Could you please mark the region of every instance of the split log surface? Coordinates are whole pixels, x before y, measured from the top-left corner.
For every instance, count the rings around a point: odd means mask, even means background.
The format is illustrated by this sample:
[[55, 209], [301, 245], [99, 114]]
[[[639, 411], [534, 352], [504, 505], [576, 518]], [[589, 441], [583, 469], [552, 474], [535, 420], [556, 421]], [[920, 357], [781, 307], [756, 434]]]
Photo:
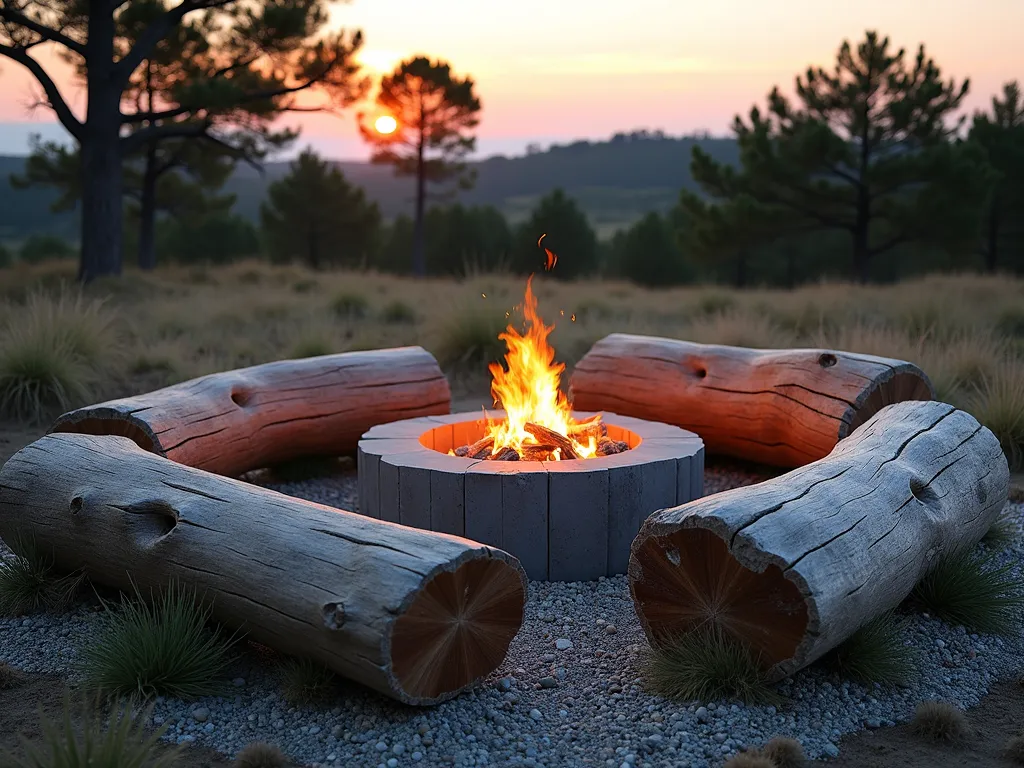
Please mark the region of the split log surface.
[[754, 649], [781, 678], [814, 661], [872, 619], [899, 604], [940, 557], [977, 543], [1004, 507], [1008, 492], [1008, 465], [996, 437], [967, 413], [935, 401], [901, 403], [885, 408], [838, 445], [829, 457], [761, 484], [730, 490], [656, 513], [647, 519], [631, 548], [629, 580], [637, 614], [652, 643], [710, 624]]
[[376, 424], [420, 416], [450, 413], [450, 386], [433, 356], [419, 346], [393, 349], [344, 353], [298, 360], [286, 360], [208, 375], [145, 394], [86, 407], [62, 415], [50, 431], [128, 436], [144, 449], [189, 466], [230, 476], [304, 456], [354, 453], [361, 435]]
[[707, 451], [782, 467], [796, 467], [824, 457], [841, 440], [886, 405], [909, 400], [932, 400], [935, 394], [925, 374], [913, 364], [897, 360], [829, 350], [764, 350], [706, 345], [679, 340], [614, 333], [596, 343], [575, 368], [570, 384], [574, 407], [583, 410], [608, 410], [624, 415], [673, 424], [697, 433], [704, 441]]
[[133, 582], [146, 594], [175, 580], [194, 587], [210, 601], [215, 619], [243, 630], [253, 639], [284, 652], [315, 659], [341, 674], [404, 702], [419, 705], [444, 701], [497, 668], [523, 620], [527, 578], [517, 559], [500, 550], [455, 536], [410, 528], [327, 507], [181, 465], [144, 451], [125, 437], [51, 433], [19, 452], [0, 470], [0, 535], [9, 543], [26, 534], [52, 553], [59, 568], [84, 570], [94, 581], [130, 591]]

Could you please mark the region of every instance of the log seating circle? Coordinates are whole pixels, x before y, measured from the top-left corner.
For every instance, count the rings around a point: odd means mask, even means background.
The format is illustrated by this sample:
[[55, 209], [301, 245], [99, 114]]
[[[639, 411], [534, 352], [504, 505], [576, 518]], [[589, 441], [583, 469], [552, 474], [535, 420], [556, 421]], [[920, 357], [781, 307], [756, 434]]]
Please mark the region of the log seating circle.
[[[450, 414], [450, 387], [432, 355], [417, 347], [340, 354], [219, 373], [139, 396], [83, 408], [60, 417], [49, 434], [19, 452], [0, 469], [0, 537], [10, 544], [27, 535], [52, 551], [57, 567], [83, 570], [100, 584], [147, 590], [178, 578], [211, 597], [214, 617], [283, 652], [304, 655], [402, 702], [429, 705], [452, 697], [498, 667], [523, 620], [527, 578], [583, 581], [626, 570], [639, 621], [653, 644], [708, 622], [753, 646], [781, 677], [820, 657], [873, 617], [898, 604], [938, 556], [977, 542], [1006, 502], [1007, 462], [993, 434], [953, 406], [928, 401], [934, 395], [926, 376], [911, 363], [827, 350], [760, 351], [615, 334], [597, 343], [576, 367], [571, 392], [580, 411], [601, 411], [634, 449], [612, 456], [569, 462], [479, 462], [446, 455], [447, 449], [469, 442], [477, 414]], [[359, 514], [318, 505], [225, 477], [297, 457], [358, 452]], [[702, 498], [704, 445], [709, 451], [797, 469], [770, 481]]]
[[[461, 536], [502, 549], [517, 557], [532, 580], [585, 581], [626, 572], [630, 545], [647, 514], [693, 500], [703, 495], [703, 444], [697, 435], [672, 426], [604, 413], [610, 439], [627, 442], [632, 449], [614, 455], [567, 461], [486, 461], [447, 455], [449, 450], [477, 441], [484, 433], [486, 422], [480, 413], [464, 413], [404, 420], [374, 427], [359, 442], [358, 466], [359, 511], [374, 518]], [[495, 421], [505, 417], [501, 410], [487, 413]], [[581, 420], [595, 414], [576, 412], [574, 416]]]

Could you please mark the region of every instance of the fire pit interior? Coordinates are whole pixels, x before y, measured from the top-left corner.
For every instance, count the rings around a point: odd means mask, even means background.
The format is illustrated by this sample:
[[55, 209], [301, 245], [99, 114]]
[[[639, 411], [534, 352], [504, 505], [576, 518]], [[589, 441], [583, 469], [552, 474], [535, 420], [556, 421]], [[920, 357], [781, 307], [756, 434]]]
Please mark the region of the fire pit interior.
[[523, 334], [510, 325], [500, 337], [508, 346], [504, 365], [491, 364], [492, 394], [501, 411], [432, 416], [380, 425], [368, 431], [360, 442], [358, 460], [360, 512], [380, 519], [462, 536], [505, 550], [518, 557], [530, 578], [577, 582], [626, 572], [630, 545], [647, 514], [703, 495], [703, 442], [694, 434], [672, 426], [604, 413], [574, 413], [560, 386], [564, 365], [556, 362], [548, 337], [553, 329], [541, 322], [529, 279], [522, 309], [527, 323]]

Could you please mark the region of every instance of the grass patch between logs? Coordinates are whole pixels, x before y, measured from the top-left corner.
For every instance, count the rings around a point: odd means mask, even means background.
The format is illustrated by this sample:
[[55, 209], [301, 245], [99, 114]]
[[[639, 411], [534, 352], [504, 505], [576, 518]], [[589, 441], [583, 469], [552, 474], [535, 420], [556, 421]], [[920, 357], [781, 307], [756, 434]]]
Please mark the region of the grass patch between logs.
[[0, 615], [17, 616], [44, 611], [60, 612], [67, 609], [74, 600], [84, 579], [82, 574], [62, 575], [54, 569], [52, 559], [38, 548], [33, 542], [26, 539], [13, 542], [13, 549], [17, 554], [12, 558], [0, 559]]
[[916, 671], [917, 654], [912, 647], [905, 645], [904, 640], [909, 621], [892, 613], [887, 613], [867, 623], [829, 654], [824, 661], [842, 678], [865, 684], [873, 683], [899, 685], [907, 684]]
[[912, 593], [913, 600], [935, 617], [953, 625], [961, 625], [974, 632], [1001, 634], [1008, 634], [1019, 630], [1020, 613], [1024, 605], [1024, 579], [1015, 575], [1013, 563], [998, 567], [995, 562], [996, 554], [969, 550], [944, 558], [921, 580]]
[[82, 672], [87, 685], [109, 695], [149, 698], [158, 695], [189, 699], [220, 693], [224, 687], [224, 672], [232, 657], [233, 637], [225, 638], [220, 631], [209, 627], [210, 611], [202, 603], [194, 590], [173, 584], [147, 602], [136, 590], [135, 599], [126, 599], [115, 608], [106, 604], [100, 631], [95, 640], [83, 649]]
[[667, 640], [647, 652], [643, 671], [648, 686], [653, 692], [671, 699], [706, 702], [721, 699], [737, 699], [747, 704], [780, 704], [783, 698], [769, 684], [765, 668], [758, 657], [749, 649], [716, 628], [702, 628]]

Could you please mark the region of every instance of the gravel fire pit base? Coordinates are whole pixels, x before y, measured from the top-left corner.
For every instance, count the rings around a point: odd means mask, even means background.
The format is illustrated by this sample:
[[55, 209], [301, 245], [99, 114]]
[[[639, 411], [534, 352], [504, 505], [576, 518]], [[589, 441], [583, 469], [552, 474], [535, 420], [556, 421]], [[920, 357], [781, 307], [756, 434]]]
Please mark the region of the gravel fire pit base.
[[[627, 442], [631, 449], [616, 455], [580, 460], [552, 462], [476, 460], [447, 455], [448, 451], [481, 438], [487, 423], [480, 413], [467, 413], [422, 417], [375, 426], [361, 437], [358, 450], [359, 512], [375, 518], [464, 537], [507, 551], [518, 558], [532, 580], [585, 581], [626, 572], [631, 544], [645, 518], [656, 510], [687, 502], [703, 495], [704, 447], [700, 437], [681, 428], [604, 412], [610, 438]], [[504, 418], [504, 412], [487, 412], [492, 421]], [[594, 414], [575, 412], [577, 420]]]

